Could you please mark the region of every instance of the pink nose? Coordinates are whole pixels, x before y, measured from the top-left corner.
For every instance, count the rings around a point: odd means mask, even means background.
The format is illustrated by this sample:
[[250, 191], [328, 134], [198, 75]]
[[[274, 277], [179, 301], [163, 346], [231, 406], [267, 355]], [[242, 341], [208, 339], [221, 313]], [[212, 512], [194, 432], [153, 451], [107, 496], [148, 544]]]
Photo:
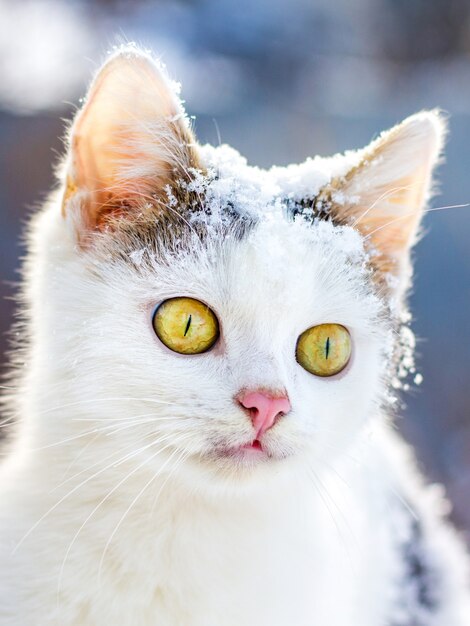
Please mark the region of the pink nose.
[[248, 392], [238, 397], [239, 402], [245, 408], [250, 410], [251, 418], [254, 427], [256, 431], [256, 439], [275, 424], [276, 419], [286, 414], [290, 411], [291, 407], [288, 396], [274, 397], [264, 392], [258, 391], [252, 392]]

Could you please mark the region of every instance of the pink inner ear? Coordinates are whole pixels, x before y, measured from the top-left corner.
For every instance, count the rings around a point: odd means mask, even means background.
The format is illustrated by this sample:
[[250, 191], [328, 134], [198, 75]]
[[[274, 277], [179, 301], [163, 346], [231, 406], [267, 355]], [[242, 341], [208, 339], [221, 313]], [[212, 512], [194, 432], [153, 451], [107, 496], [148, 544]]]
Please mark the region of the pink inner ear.
[[412, 116], [382, 135], [359, 154], [361, 160], [342, 178], [336, 180], [331, 193], [333, 198], [336, 191], [340, 191], [343, 199], [340, 204], [334, 206], [334, 210], [339, 218], [361, 231], [367, 243], [374, 252], [371, 262], [379, 271], [376, 276], [392, 274], [399, 278], [409, 273], [409, 250], [415, 242], [420, 220], [432, 189], [432, 173], [440, 154], [445, 133], [445, 123], [437, 112], [429, 111]]
[[71, 165], [64, 200], [65, 212], [69, 198], [77, 191], [83, 192], [84, 220], [91, 228], [99, 227], [109, 213], [127, 212], [132, 206], [158, 196], [169, 182], [178, 163], [186, 168], [199, 167], [194, 147], [195, 141], [187, 124], [181, 104], [170, 83], [159, 66], [144, 54], [123, 52], [110, 59], [100, 71], [92, 85], [83, 108], [79, 113], [72, 128], [71, 139]]
[[419, 179], [426, 174], [421, 167], [415, 176], [410, 176], [394, 181], [394, 187], [377, 190], [378, 198], [384, 197], [380, 201], [375, 200], [376, 205], [372, 210], [363, 209], [364, 217], [357, 219], [356, 225], [372, 243], [377, 250], [392, 256], [398, 256], [406, 252], [410, 246], [414, 243], [414, 239], [425, 202], [425, 189]]

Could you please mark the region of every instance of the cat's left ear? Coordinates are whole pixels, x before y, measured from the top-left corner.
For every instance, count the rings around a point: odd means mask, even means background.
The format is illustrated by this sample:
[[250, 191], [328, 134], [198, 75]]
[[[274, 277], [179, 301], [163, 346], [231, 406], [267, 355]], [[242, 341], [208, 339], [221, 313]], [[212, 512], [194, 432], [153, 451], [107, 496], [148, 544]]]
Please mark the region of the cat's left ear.
[[70, 129], [68, 158], [66, 164], [66, 186], [63, 202], [63, 214], [74, 213], [73, 218], [81, 231], [89, 232], [102, 229], [111, 219], [122, 216], [130, 217], [148, 202], [163, 208], [168, 202], [168, 194], [164, 191], [173, 181], [187, 178], [191, 169], [199, 167], [196, 143], [174, 85], [167, 77], [164, 69], [147, 54], [132, 47], [127, 47], [114, 54], [99, 71], [91, 85], [83, 107], [78, 113]]
[[410, 274], [409, 251], [417, 238], [421, 218], [432, 192], [432, 176], [434, 168], [440, 157], [446, 130], [445, 120], [438, 111], [417, 113], [381, 135], [359, 154], [358, 164], [343, 177], [333, 180], [326, 190], [327, 198], [332, 205], [333, 216], [341, 223], [347, 223], [361, 231], [370, 247], [374, 266], [380, 275], [395, 277], [389, 284], [394, 283], [397, 290], [402, 291], [406, 289]]

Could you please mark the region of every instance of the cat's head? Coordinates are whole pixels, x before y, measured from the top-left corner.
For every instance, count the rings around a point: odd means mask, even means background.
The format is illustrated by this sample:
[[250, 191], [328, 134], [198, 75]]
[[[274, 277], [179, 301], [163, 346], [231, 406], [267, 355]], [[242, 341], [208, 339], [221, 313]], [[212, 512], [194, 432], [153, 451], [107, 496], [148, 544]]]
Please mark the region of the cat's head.
[[62, 212], [55, 205], [46, 215], [52, 225], [45, 227], [50, 271], [47, 305], [55, 335], [51, 366], [68, 390], [68, 398], [91, 430], [105, 428], [104, 434], [122, 455], [134, 454], [136, 461], [180, 466], [210, 476], [262, 475], [269, 466], [283, 467], [300, 458], [320, 463], [344, 452], [369, 420], [380, 412], [393, 379], [404, 296], [411, 277], [409, 255], [430, 190], [432, 170], [440, 154], [445, 124], [436, 112], [421, 112], [381, 135], [363, 150], [265, 171], [250, 166], [230, 147], [198, 146], [174, 88], [159, 65], [146, 54], [128, 48], [114, 55], [100, 70], [70, 130], [70, 148], [65, 164]]

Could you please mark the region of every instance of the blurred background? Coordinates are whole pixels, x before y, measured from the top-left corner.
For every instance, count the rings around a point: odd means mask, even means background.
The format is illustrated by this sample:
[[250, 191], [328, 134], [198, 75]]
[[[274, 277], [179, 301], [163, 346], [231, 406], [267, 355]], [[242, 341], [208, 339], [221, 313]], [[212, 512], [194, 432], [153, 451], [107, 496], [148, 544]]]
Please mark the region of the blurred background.
[[[41, 202], [52, 182], [52, 166], [60, 152], [65, 119], [69, 119], [94, 71], [111, 47], [130, 40], [152, 49], [166, 63], [173, 78], [181, 82], [188, 112], [196, 116], [195, 127], [201, 142], [228, 142], [241, 151], [252, 164], [263, 166], [300, 161], [315, 153], [326, 155], [367, 144], [378, 132], [421, 108], [440, 107], [450, 114], [450, 132], [446, 161], [440, 169], [441, 194], [433, 201], [436, 207], [470, 202], [470, 2], [466, 0], [234, 0], [79, 1], [65, 0], [0, 0], [0, 361], [5, 363], [6, 334], [15, 307], [11, 299], [22, 249], [19, 238], [26, 215]], [[416, 447], [420, 462], [430, 478], [444, 483], [454, 505], [454, 519], [470, 540], [470, 207], [431, 212], [426, 219], [427, 235], [417, 247], [415, 288], [411, 298], [418, 344], [418, 366], [425, 380], [403, 397], [406, 404], [398, 426]]]

